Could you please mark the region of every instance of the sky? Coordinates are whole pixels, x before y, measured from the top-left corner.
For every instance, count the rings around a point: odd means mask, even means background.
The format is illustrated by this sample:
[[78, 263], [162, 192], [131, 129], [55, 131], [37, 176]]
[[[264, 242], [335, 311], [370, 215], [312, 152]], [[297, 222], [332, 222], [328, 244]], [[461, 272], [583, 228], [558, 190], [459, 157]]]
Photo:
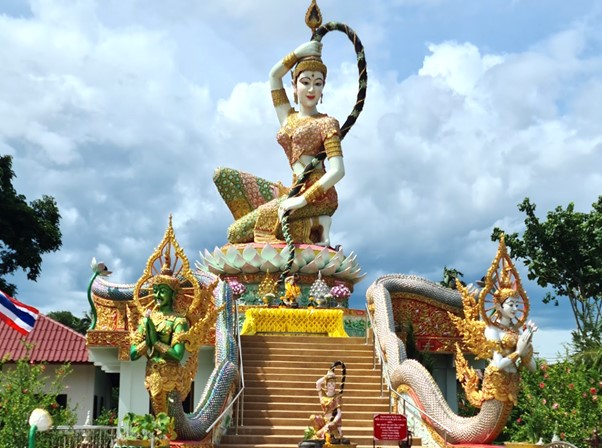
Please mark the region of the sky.
[[[87, 308], [86, 292], [92, 256], [108, 264], [114, 282], [135, 283], [150, 255], [162, 238], [171, 213], [178, 240], [192, 262], [200, 258], [200, 252], [224, 245], [232, 218], [211, 180], [214, 169], [224, 165], [276, 181], [290, 182], [290, 168], [275, 138], [279, 123], [271, 105], [268, 77], [271, 66], [311, 36], [303, 20], [309, 0], [170, 0], [2, 0], [0, 12], [0, 153], [13, 155], [14, 187], [30, 201], [49, 194], [56, 199], [61, 213], [62, 249], [43, 257], [42, 273], [35, 284], [18, 272], [11, 280], [18, 285], [17, 298], [44, 311], [70, 310], [80, 317]], [[541, 217], [557, 206], [574, 202], [577, 210], [587, 212], [602, 191], [602, 9], [596, 0], [370, 0], [319, 0], [324, 20], [344, 22], [355, 30], [365, 47], [369, 78], [365, 110], [343, 142], [346, 177], [337, 185], [339, 208], [333, 219], [331, 243], [355, 254], [367, 277], [355, 287], [351, 306], [363, 309], [366, 288], [379, 276], [392, 273], [414, 274], [439, 282], [445, 266], [461, 270], [467, 283], [482, 278], [498, 248], [489, 238], [494, 227], [521, 232], [524, 220], [516, 205], [529, 196]], [[320, 110], [344, 121], [355, 101], [357, 78], [353, 48], [342, 34], [330, 33], [323, 40], [323, 58], [330, 69]], [[540, 303], [545, 291], [528, 280], [519, 262], [532, 307], [531, 318], [540, 326], [534, 344], [541, 355], [553, 360], [575, 327], [569, 305], [562, 298], [560, 307]]]

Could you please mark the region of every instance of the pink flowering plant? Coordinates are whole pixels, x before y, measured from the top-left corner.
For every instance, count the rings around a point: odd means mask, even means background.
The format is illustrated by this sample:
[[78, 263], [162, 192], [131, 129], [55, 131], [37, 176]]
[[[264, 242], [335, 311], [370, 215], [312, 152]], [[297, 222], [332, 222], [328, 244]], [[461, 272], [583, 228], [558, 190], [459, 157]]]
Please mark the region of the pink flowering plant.
[[331, 288], [331, 293], [332, 297], [338, 300], [344, 300], [348, 298], [351, 294], [350, 290], [346, 285], [342, 284], [336, 284], [335, 286]]
[[599, 369], [574, 361], [567, 357], [566, 359], [550, 365], [540, 360], [536, 371], [532, 373], [525, 370], [521, 371], [521, 380], [518, 405], [514, 409], [503, 436], [505, 440], [537, 442], [541, 436], [545, 442], [551, 441], [555, 428], [560, 439], [584, 448], [588, 446], [584, 439], [596, 427], [602, 426], [602, 407], [600, 395], [602, 391], [602, 381]]
[[242, 283], [236, 279], [230, 279], [229, 278], [228, 283], [232, 291], [233, 297], [237, 298], [241, 297], [246, 291], [246, 286]]

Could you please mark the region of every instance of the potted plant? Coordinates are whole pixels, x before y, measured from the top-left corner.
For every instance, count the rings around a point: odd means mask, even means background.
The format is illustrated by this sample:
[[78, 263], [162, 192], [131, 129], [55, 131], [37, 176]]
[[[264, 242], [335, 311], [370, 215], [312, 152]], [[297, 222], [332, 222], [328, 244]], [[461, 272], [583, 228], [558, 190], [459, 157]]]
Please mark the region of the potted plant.
[[126, 414], [123, 419], [120, 429], [120, 437], [117, 441], [117, 446], [124, 447], [169, 447], [170, 439], [173, 435], [173, 418], [169, 417], [166, 413], [162, 412], [154, 416], [150, 414], [138, 415], [131, 413]]

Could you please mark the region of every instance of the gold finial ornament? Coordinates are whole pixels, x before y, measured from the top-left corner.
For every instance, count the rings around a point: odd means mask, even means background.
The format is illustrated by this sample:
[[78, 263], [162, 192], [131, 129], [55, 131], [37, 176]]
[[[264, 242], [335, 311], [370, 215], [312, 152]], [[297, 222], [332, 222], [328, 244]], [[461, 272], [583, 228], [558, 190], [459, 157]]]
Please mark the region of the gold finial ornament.
[[171, 266], [170, 248], [168, 245], [165, 249], [163, 265], [161, 269], [160, 274], [154, 276], [151, 281], [153, 285], [157, 285], [162, 284], [168, 285], [176, 295], [178, 292], [180, 287], [180, 283], [178, 279], [173, 276], [173, 272]]
[[314, 34], [317, 28], [321, 26], [322, 22], [322, 17], [321, 12], [315, 0], [313, 0], [307, 10], [305, 17], [305, 21], [307, 25], [312, 31], [312, 35]]
[[278, 282], [275, 277], [270, 274], [269, 269], [266, 273], [264, 278], [258, 287], [258, 294], [265, 305], [269, 305], [270, 300], [275, 298], [278, 290]]
[[523, 326], [527, 320], [529, 312], [529, 299], [523, 287], [518, 273], [509, 255], [506, 247], [504, 235], [501, 235], [497, 253], [485, 277], [485, 285], [482, 289], [479, 295], [478, 301], [482, 318], [488, 325], [499, 326], [497, 319], [498, 312], [505, 300], [512, 297], [518, 299], [519, 303], [519, 308], [515, 323], [512, 322], [511, 327], [516, 330]]

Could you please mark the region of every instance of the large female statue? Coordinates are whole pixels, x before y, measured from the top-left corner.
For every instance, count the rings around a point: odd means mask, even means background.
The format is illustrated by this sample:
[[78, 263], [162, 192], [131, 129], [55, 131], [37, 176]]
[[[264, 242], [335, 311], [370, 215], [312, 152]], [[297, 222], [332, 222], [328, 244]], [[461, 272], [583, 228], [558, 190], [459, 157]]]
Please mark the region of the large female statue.
[[[270, 73], [270, 85], [274, 107], [281, 126], [277, 138], [287, 157], [293, 173], [293, 185], [306, 168], [319, 153], [325, 152], [330, 167], [327, 172], [323, 162], [317, 164], [302, 187], [298, 196], [287, 198], [289, 190], [280, 184], [273, 184], [245, 173], [223, 168], [216, 171], [214, 181], [236, 220], [228, 229], [228, 239], [229, 243], [272, 242], [284, 239], [280, 221], [285, 212], [290, 212], [290, 231], [295, 242], [329, 246], [330, 220], [338, 205], [337, 194], [333, 186], [345, 175], [341, 146], [341, 131], [337, 120], [319, 112], [317, 108], [326, 82], [327, 70], [320, 57], [322, 44], [316, 40], [301, 45], [274, 66]], [[299, 108], [298, 112], [292, 107], [284, 88], [282, 79], [291, 68], [294, 99]]]

